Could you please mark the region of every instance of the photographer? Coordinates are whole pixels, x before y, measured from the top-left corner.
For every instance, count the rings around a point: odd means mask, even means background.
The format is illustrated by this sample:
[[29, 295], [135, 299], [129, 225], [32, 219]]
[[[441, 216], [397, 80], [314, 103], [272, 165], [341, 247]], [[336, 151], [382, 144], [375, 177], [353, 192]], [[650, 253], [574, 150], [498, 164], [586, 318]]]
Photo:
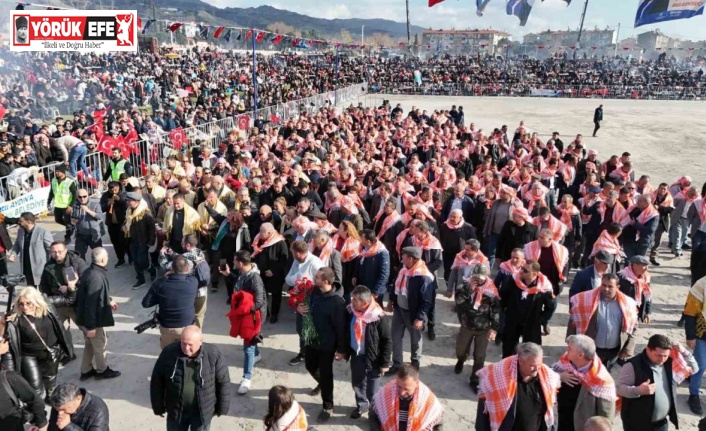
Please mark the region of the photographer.
[[160, 345], [162, 349], [174, 342], [178, 341], [184, 328], [195, 323], [195, 311], [194, 306], [198, 291], [198, 283], [196, 278], [190, 274], [191, 266], [188, 260], [182, 256], [177, 256], [172, 263], [172, 272], [168, 273], [166, 277], [153, 282], [149, 290], [142, 301], [142, 306], [146, 308], [159, 307], [158, 319], [160, 326]]
[[56, 308], [58, 316], [67, 329], [66, 333], [68, 342], [72, 345], [72, 339], [70, 331], [70, 321], [76, 322], [76, 313], [74, 307], [76, 300], [76, 288], [79, 278], [88, 267], [86, 263], [76, 252], [67, 250], [66, 245], [63, 241], [54, 241], [50, 247], [50, 258], [44, 268], [39, 286], [40, 292], [46, 296], [46, 301]]

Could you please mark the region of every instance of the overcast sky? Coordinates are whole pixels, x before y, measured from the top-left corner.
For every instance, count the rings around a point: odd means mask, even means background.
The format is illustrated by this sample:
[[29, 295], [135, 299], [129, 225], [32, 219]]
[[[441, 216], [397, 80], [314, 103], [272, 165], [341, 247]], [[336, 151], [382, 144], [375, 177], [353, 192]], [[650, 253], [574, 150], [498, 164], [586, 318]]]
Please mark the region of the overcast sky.
[[[428, 7], [428, 0], [410, 0], [410, 19], [412, 24], [437, 29], [493, 28], [508, 32], [517, 38], [526, 33], [542, 31], [549, 29], [554, 30], [578, 27], [585, 0], [574, 0], [568, 8], [563, 0], [535, 0], [535, 5], [525, 27], [520, 27], [518, 18], [505, 15], [505, 0], [491, 0], [483, 17], [478, 17], [475, 12], [475, 0], [447, 0], [431, 8]], [[294, 3], [283, 0], [203, 0], [219, 7], [252, 7], [268, 5], [281, 9], [285, 9], [311, 16], [330, 19], [339, 18], [383, 18], [401, 22], [405, 22], [405, 0], [298, 0]], [[686, 20], [681, 20], [643, 26], [637, 29], [633, 28], [638, 0], [589, 0], [585, 27], [589, 28], [621, 25], [620, 39], [658, 28], [668, 35], [684, 39], [699, 40], [706, 40], [706, 17], [699, 16]]]

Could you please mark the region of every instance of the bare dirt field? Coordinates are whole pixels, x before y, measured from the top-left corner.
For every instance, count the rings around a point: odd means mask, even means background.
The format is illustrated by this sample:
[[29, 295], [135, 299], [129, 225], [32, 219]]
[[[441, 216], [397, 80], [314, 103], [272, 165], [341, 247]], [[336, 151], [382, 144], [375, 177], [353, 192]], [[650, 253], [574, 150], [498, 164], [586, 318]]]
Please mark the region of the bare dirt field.
[[[384, 96], [394, 103], [401, 102], [406, 111], [413, 105], [429, 110], [450, 108], [452, 104], [463, 105], [466, 124], [473, 122], [487, 131], [506, 123], [513, 131], [521, 119], [532, 129], [543, 135], [558, 130], [566, 143], [577, 133], [583, 133], [588, 147], [597, 149], [601, 158], [627, 150], [633, 154], [638, 174], [649, 173], [655, 182], [671, 182], [678, 176], [690, 174], [699, 186], [705, 179], [706, 160], [701, 150], [706, 134], [706, 104], [699, 102], [568, 100], [504, 98], [399, 97]], [[316, 384], [302, 365], [293, 367], [286, 362], [296, 354], [298, 346], [293, 311], [283, 312], [277, 325], [264, 325], [265, 344], [261, 348], [263, 360], [256, 366], [251, 391], [247, 396], [236, 395], [243, 365], [242, 342], [229, 337], [225, 288], [221, 283], [221, 291], [209, 295], [205, 332], [206, 342], [218, 345], [229, 363], [233, 398], [229, 414], [212, 422], [211, 430], [263, 430], [261, 419], [267, 410], [267, 391], [275, 384], [287, 385], [310, 416], [313, 426], [321, 407], [321, 399], [307, 394]], [[147, 289], [130, 290], [135, 278], [132, 266], [114, 269], [115, 259], [111, 245], [107, 247], [111, 255], [110, 269], [112, 294], [121, 307], [116, 314], [116, 326], [109, 330], [109, 365], [123, 373], [122, 377], [107, 381], [88, 380], [80, 385], [104, 398], [111, 410], [111, 428], [115, 430], [164, 430], [165, 419], [152, 415], [149, 397], [149, 380], [152, 368], [159, 351], [159, 335], [156, 329], [137, 336], [132, 328], [147, 319], [149, 310], [142, 309], [140, 302]], [[445, 405], [445, 428], [452, 431], [473, 429], [477, 399], [467, 384], [470, 371], [470, 362], [461, 376], [453, 373], [455, 336], [459, 326], [450, 301], [438, 296], [437, 340], [430, 342], [425, 338], [421, 377]], [[663, 248], [661, 267], [652, 269], [654, 311], [652, 323], [639, 329], [638, 351], [642, 349], [647, 338], [655, 333], [663, 333], [683, 343], [684, 331], [674, 325], [681, 311], [688, 287], [688, 255], [678, 259], [668, 256]], [[336, 409], [330, 422], [318, 430], [345, 430], [368, 429], [365, 420], [353, 421], [347, 417], [354, 407], [349, 368], [346, 363], [336, 363], [334, 367]], [[552, 364], [564, 350], [564, 336], [568, 310], [565, 290], [552, 323], [552, 334], [544, 339], [545, 363]], [[686, 404], [687, 388], [681, 385], [677, 402], [682, 430], [695, 430], [698, 419], [689, 412]], [[591, 138], [593, 109], [600, 103], [604, 104], [606, 121], [597, 138]], [[59, 381], [78, 381], [80, 361], [74, 361], [60, 371]], [[500, 360], [500, 346], [489, 346], [487, 362]], [[73, 326], [78, 356], [82, 355], [83, 339]], [[48, 222], [42, 223], [56, 233], [59, 226]], [[11, 273], [20, 271], [19, 264], [11, 264]], [[615, 418], [615, 430], [621, 430], [620, 419]], [[383, 98], [377, 98], [364, 100], [375, 103]]]

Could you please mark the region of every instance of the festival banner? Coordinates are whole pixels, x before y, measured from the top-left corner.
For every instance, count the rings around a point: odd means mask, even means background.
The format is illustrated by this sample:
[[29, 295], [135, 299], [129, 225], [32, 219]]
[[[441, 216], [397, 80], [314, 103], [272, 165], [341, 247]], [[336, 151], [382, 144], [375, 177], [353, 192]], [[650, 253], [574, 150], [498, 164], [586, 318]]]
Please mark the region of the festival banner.
[[16, 218], [25, 212], [30, 212], [36, 215], [39, 215], [47, 211], [47, 202], [49, 195], [50, 187], [46, 186], [32, 191], [16, 199], [0, 203], [0, 212], [6, 216], [4, 217]]
[[706, 0], [638, 0], [638, 7], [635, 20], [635, 28], [643, 25], [657, 23], [667, 21], [691, 18], [698, 15], [703, 15]]
[[138, 26], [137, 11], [111, 10], [13, 10], [10, 15], [11, 41], [10, 49], [15, 52], [30, 51], [55, 52], [63, 51], [101, 53], [120, 51], [136, 52], [138, 48], [137, 38]]

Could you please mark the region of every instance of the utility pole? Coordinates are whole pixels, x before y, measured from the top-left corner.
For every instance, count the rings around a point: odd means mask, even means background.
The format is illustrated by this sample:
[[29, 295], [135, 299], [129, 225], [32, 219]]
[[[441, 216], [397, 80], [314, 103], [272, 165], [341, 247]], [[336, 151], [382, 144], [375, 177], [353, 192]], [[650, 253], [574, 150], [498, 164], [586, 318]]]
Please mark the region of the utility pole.
[[364, 37], [364, 31], [365, 25], [362, 25], [361, 32], [361, 57], [365, 55], [364, 52], [364, 44], [365, 46]]
[[586, 14], [589, 1], [590, 0], [585, 0], [584, 8], [582, 13], [578, 37], [577, 44], [580, 44]]
[[617, 58], [618, 46], [620, 39], [619, 40], [620, 33], [620, 29], [621, 25], [622, 24], [618, 23], [616, 39], [615, 45], [615, 49], [614, 58]]
[[406, 21], [407, 39], [407, 43], [409, 46], [410, 40], [410, 27], [409, 8], [409, 0], [406, 0]]

